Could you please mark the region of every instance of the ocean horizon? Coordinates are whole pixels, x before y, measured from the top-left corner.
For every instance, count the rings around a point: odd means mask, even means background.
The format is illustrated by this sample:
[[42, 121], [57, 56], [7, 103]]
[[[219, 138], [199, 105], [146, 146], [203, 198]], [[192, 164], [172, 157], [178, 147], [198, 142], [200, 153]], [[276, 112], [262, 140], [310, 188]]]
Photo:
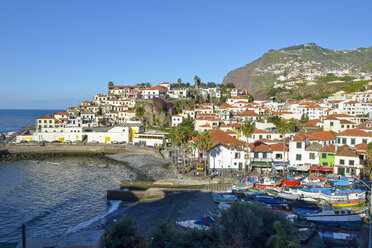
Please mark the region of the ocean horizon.
[[35, 119], [44, 115], [50, 115], [56, 112], [66, 111], [65, 110], [57, 109], [0, 109], [0, 133], [4, 133], [13, 132], [18, 130], [23, 127], [28, 126], [35, 126]]

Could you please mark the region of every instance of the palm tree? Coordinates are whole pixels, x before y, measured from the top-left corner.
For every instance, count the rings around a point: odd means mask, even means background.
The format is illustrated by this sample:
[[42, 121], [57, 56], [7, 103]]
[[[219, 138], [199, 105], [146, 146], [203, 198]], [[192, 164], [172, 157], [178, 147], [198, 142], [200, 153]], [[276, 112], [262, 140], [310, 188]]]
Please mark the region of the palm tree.
[[136, 114], [135, 115], [140, 118], [141, 122], [142, 122], [144, 117], [145, 111], [145, 109], [141, 106], [137, 107], [135, 110]]
[[248, 163], [249, 145], [249, 139], [254, 132], [255, 131], [255, 127], [254, 123], [253, 123], [249, 121], [245, 121], [241, 129], [243, 133], [247, 138], [246, 155], [246, 167]]
[[114, 83], [111, 81], [109, 81], [108, 84], [109, 88], [111, 86], [114, 86]]
[[203, 153], [207, 155], [205, 159], [204, 160], [205, 175], [207, 175], [207, 168], [206, 161], [207, 163], [208, 151], [212, 148], [213, 142], [212, 144], [212, 139], [210, 135], [207, 131], [205, 131], [203, 132], [198, 134], [197, 141], [197, 146]]
[[277, 125], [277, 131], [282, 135], [283, 141], [283, 171], [285, 167], [285, 134], [286, 134], [293, 129], [293, 124], [290, 122], [280, 121]]
[[194, 77], [195, 85], [197, 88], [198, 90], [199, 88], [201, 79], [200, 81], [200, 79], [197, 75], [195, 76]]
[[181, 87], [182, 79], [180, 78], [179, 77], [177, 81], [179, 86], [180, 87]]

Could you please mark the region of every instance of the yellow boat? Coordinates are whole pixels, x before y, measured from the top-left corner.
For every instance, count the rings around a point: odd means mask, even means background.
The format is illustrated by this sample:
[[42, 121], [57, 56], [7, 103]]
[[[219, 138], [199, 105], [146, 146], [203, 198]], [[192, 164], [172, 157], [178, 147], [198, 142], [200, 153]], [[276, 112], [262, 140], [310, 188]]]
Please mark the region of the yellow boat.
[[339, 203], [335, 203], [331, 205], [336, 209], [345, 209], [350, 208], [363, 207], [366, 201], [367, 200], [361, 200], [363, 201], [353, 202]]

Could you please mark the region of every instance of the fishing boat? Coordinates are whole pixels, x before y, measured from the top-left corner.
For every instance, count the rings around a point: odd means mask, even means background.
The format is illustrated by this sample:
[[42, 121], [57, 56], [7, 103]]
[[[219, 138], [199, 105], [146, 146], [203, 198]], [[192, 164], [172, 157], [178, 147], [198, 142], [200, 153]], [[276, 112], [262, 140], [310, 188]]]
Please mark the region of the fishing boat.
[[321, 212], [315, 213], [310, 213], [303, 217], [307, 220], [318, 224], [319, 224], [344, 227], [351, 228], [360, 228], [362, 219], [361, 218], [358, 214], [350, 210], [336, 210], [331, 207], [325, 207]]
[[199, 219], [195, 220], [177, 221], [176, 223], [182, 227], [185, 230], [195, 229], [200, 230], [205, 230], [209, 228], [213, 225], [215, 221], [213, 217], [211, 216], [206, 216]]
[[288, 180], [284, 180], [280, 183], [283, 185], [290, 186], [298, 186], [300, 184], [300, 180], [298, 179], [286, 179]]
[[289, 200], [295, 200], [299, 198], [299, 195], [296, 193], [289, 192], [283, 191], [284, 192], [279, 192], [277, 196], [281, 198], [283, 198]]
[[232, 202], [234, 202], [238, 199], [237, 198], [235, 195], [229, 194], [213, 194], [212, 196], [215, 202], [234, 203]]
[[245, 181], [245, 182], [234, 184], [232, 187], [233, 190], [246, 190], [251, 187], [253, 187], [253, 183], [251, 182]]
[[257, 182], [256, 181], [255, 187], [258, 188], [270, 188], [270, 187], [272, 188], [276, 186], [276, 182], [275, 182], [274, 178], [270, 177], [272, 178], [263, 178], [261, 181]]
[[281, 198], [277, 198], [270, 196], [266, 196], [258, 195], [253, 198], [261, 202], [269, 204], [279, 204], [286, 203], [286, 200]]
[[317, 210], [321, 210], [319, 208], [316, 204], [312, 203], [302, 200], [294, 200], [296, 201], [288, 202], [288, 204], [289, 206], [293, 208], [293, 207], [309, 209]]
[[298, 188], [297, 190], [298, 194], [302, 197], [308, 197], [316, 199], [320, 199], [321, 198], [321, 194], [319, 194], [323, 191], [327, 191], [333, 189], [331, 188], [308, 188], [304, 187], [302, 188]]
[[253, 201], [252, 200], [240, 199], [236, 202], [249, 205], [253, 203]]
[[363, 207], [365, 204], [366, 200], [362, 200], [362, 201], [351, 202], [337, 203], [332, 203], [332, 206], [336, 209], [345, 209], [354, 208]]
[[266, 191], [268, 195], [273, 196], [278, 196], [278, 192], [279, 193], [277, 190], [273, 189], [267, 189]]
[[310, 227], [303, 227], [301, 228], [297, 228], [295, 232], [296, 235], [301, 244], [305, 243], [314, 236], [314, 228]]
[[300, 208], [296, 207], [292, 207], [292, 211], [293, 210], [297, 213], [307, 213], [305, 214], [312, 213], [317, 213], [321, 211], [322, 210], [314, 209]]
[[343, 190], [331, 189], [322, 190], [320, 197], [323, 200], [327, 201], [328, 203], [349, 202], [359, 202], [365, 199], [366, 195], [366, 191], [357, 189], [353, 190]]
[[358, 247], [357, 239], [357, 235], [355, 234], [344, 233], [334, 232], [319, 232], [320, 237], [326, 245], [334, 247], [334, 246], [341, 247]]

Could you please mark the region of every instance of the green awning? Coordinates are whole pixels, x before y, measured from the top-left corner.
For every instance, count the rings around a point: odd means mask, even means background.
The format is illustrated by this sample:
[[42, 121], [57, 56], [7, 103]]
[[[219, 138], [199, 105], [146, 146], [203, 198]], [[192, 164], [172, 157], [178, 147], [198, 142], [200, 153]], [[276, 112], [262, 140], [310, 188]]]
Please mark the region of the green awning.
[[252, 166], [259, 167], [272, 167], [272, 162], [267, 162], [259, 161], [255, 161], [257, 162], [253, 162], [252, 165]]

